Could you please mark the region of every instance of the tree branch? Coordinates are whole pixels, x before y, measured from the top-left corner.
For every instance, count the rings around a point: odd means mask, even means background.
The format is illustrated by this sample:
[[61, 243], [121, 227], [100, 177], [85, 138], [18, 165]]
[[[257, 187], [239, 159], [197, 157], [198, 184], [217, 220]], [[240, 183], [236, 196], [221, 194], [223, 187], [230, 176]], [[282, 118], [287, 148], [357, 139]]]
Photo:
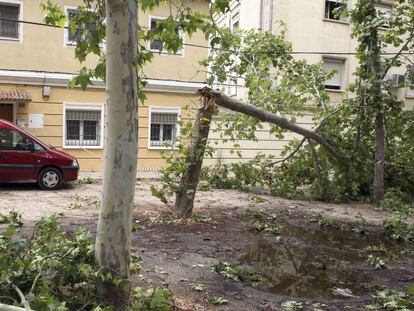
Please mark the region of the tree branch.
[[333, 146], [313, 130], [310, 130], [292, 123], [286, 119], [275, 114], [263, 110], [250, 104], [245, 104], [222, 93], [211, 89], [207, 87], [205, 87], [197, 92], [200, 96], [210, 99], [213, 99], [216, 105], [259, 119], [260, 121], [275, 124], [281, 128], [288, 130], [303, 136], [316, 142], [322, 146], [331, 154], [336, 158], [338, 162], [343, 163], [344, 159], [336, 150]]
[[381, 79], [384, 79], [386, 76], [388, 72], [392, 67], [394, 62], [396, 61], [398, 57], [400, 57], [403, 52], [411, 42], [413, 40], [414, 36], [414, 28], [413, 28], [408, 39], [407, 39], [405, 43], [397, 53], [392, 59], [387, 67], [381, 77]]
[[292, 158], [300, 149], [307, 139], [306, 137], [302, 139], [302, 140], [296, 148], [288, 155], [284, 158], [273, 162], [271, 162], [265, 165], [265, 167], [273, 166], [280, 163], [284, 162]]
[[26, 311], [27, 309], [19, 307], [8, 305], [0, 303], [0, 311]]

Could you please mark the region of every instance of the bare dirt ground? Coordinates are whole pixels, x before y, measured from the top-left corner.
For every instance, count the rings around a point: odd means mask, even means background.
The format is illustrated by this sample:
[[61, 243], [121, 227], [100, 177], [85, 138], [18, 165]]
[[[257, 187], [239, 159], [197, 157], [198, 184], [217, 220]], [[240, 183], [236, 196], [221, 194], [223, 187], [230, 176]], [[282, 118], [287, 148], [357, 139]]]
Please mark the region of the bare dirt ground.
[[[390, 215], [365, 204], [329, 204], [310, 201], [288, 200], [262, 195], [264, 202], [255, 204], [248, 201], [251, 194], [233, 190], [215, 190], [197, 193], [195, 213], [205, 217], [206, 222], [198, 222], [192, 219], [181, 221], [174, 220], [169, 208], [151, 195], [149, 188], [154, 181], [137, 181], [134, 214], [135, 230], [133, 240], [133, 251], [143, 259], [143, 274], [134, 278], [137, 284], [154, 284], [171, 287], [175, 295], [175, 304], [178, 310], [280, 310], [283, 302], [293, 300], [301, 302], [305, 310], [315, 310], [317, 302], [322, 310], [365, 310], [365, 305], [372, 302], [371, 295], [379, 285], [402, 290], [414, 281], [414, 244], [397, 244], [386, 239], [380, 225]], [[78, 226], [86, 227], [95, 233], [98, 213], [101, 183], [98, 179], [92, 184], [74, 184], [53, 192], [42, 191], [33, 185], [0, 185], [0, 214], [15, 210], [22, 214], [26, 229], [30, 229], [41, 217], [57, 214], [63, 228], [69, 231]], [[267, 279], [267, 283], [256, 286], [228, 279], [213, 271], [213, 267], [220, 261], [243, 265]], [[247, 210], [258, 210], [277, 215], [280, 222], [280, 232], [276, 235], [261, 234], [243, 220]], [[382, 245], [387, 250], [380, 256], [386, 260], [386, 268], [376, 271], [367, 264], [367, 248]], [[321, 227], [314, 219], [319, 213], [324, 218], [332, 219], [336, 228]], [[208, 301], [213, 295], [223, 297], [229, 303], [216, 307]], [[360, 228], [357, 224], [363, 217], [366, 221], [365, 234], [359, 234]]]

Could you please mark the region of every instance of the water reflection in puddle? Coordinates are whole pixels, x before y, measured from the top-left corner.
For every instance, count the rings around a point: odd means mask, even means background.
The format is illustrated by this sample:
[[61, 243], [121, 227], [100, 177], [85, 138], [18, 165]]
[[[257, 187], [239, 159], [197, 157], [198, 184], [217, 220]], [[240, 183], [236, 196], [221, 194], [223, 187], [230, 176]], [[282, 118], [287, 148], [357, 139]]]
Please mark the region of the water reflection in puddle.
[[[284, 224], [282, 232], [282, 243], [277, 243], [271, 239], [258, 237], [253, 246], [239, 258], [241, 264], [249, 266], [256, 273], [268, 279], [259, 286], [260, 290], [296, 297], [317, 298], [342, 298], [367, 294], [371, 291], [372, 280], [369, 275], [370, 268], [366, 266], [367, 255], [363, 250], [370, 245], [377, 245], [382, 241], [377, 237], [356, 235], [346, 231], [336, 230], [309, 230]], [[402, 248], [393, 244], [386, 247], [396, 255]]]

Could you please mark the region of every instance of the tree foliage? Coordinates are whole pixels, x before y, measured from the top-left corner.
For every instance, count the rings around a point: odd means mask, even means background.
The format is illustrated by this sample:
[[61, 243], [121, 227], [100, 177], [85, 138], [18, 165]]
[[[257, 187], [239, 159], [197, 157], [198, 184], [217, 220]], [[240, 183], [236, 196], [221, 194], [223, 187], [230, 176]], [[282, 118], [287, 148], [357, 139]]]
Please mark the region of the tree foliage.
[[[347, 165], [338, 165], [338, 161], [328, 154], [324, 148], [313, 146], [305, 140], [294, 142], [288, 145], [282, 155], [286, 156], [285, 161], [268, 161], [263, 164], [263, 157], [258, 157], [258, 164], [274, 170], [272, 184], [283, 190], [279, 193], [291, 194], [307, 187], [314, 198], [331, 201], [355, 200], [373, 196], [374, 156], [376, 148], [375, 132], [378, 112], [383, 115], [386, 130], [385, 145], [385, 187], [398, 187], [404, 192], [414, 193], [409, 184], [414, 175], [413, 157], [412, 140], [413, 127], [412, 114], [404, 109], [404, 103], [396, 97], [396, 89], [389, 80], [391, 68], [404, 66], [413, 62], [405, 53], [414, 51], [414, 3], [410, 0], [396, 2], [393, 17], [389, 19], [375, 10], [374, 1], [357, 1], [356, 6], [348, 12], [353, 26], [352, 36], [358, 43], [356, 57], [360, 61], [355, 73], [355, 80], [339, 105], [331, 105], [324, 89], [324, 83], [332, 73], [325, 74], [320, 64], [308, 64], [304, 61], [293, 57], [291, 46], [284, 38], [284, 26], [276, 36], [266, 32], [240, 31], [233, 33], [228, 29], [222, 29], [220, 43], [205, 63], [212, 73], [209, 83], [224, 82], [229, 77], [236, 76], [247, 88], [247, 101], [264, 110], [288, 116], [294, 123], [306, 108], [313, 110], [315, 126], [322, 137], [329, 141], [346, 160]], [[257, 119], [240, 114], [224, 114], [223, 123], [219, 128], [224, 128], [224, 136], [230, 140], [247, 139], [256, 140], [256, 131], [264, 126]], [[276, 125], [270, 125], [270, 131], [279, 138], [285, 137], [286, 132]], [[398, 50], [393, 54], [383, 54], [389, 49]]]

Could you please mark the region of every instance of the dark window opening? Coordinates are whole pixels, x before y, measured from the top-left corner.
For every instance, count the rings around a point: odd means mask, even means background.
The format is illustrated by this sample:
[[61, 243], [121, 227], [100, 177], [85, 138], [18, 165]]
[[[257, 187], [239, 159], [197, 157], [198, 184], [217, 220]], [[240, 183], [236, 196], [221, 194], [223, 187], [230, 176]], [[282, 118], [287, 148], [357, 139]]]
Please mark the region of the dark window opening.
[[0, 37], [14, 39], [19, 39], [19, 22], [18, 24], [19, 16], [19, 12], [20, 8], [19, 6], [0, 4]]
[[325, 3], [325, 17], [326, 19], [335, 20], [344, 20], [344, 11], [346, 8], [346, 3], [342, 2], [338, 0], [326, 0]]

